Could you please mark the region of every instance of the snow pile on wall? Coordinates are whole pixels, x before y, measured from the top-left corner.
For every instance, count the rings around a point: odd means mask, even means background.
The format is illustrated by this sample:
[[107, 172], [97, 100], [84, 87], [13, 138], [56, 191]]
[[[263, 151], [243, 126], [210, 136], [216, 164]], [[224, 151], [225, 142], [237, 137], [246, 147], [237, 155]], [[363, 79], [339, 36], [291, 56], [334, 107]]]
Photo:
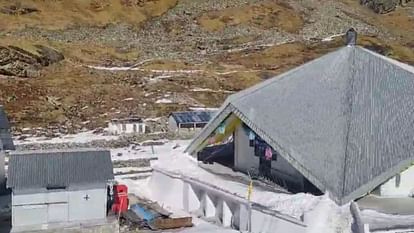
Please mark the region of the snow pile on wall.
[[307, 233], [336, 232], [347, 233], [351, 233], [351, 227], [353, 220], [348, 204], [341, 207], [337, 206], [335, 202], [330, 199], [328, 194], [325, 194], [320, 201], [315, 207], [314, 209], [305, 214], [305, 222], [308, 226]]
[[[247, 185], [237, 182], [230, 181], [222, 178], [222, 177], [212, 174], [198, 166], [196, 160], [192, 157], [184, 153], [185, 146], [181, 146], [178, 148], [171, 151], [170, 155], [166, 156], [159, 156], [158, 161], [154, 163], [153, 167], [179, 175], [183, 175], [203, 182], [207, 182], [212, 185], [225, 190], [241, 197], [246, 198], [247, 194]], [[258, 188], [253, 188], [252, 201], [265, 206], [271, 209], [296, 218], [300, 218], [304, 213], [314, 208], [321, 198], [310, 194], [301, 193], [293, 195], [289, 194], [276, 193], [263, 190]]]
[[[349, 210], [349, 205], [339, 207], [325, 195], [320, 197], [309, 194], [302, 193], [296, 194], [287, 194], [270, 192], [259, 187], [254, 187], [252, 195], [252, 201], [268, 208], [299, 219], [304, 214], [305, 225], [307, 223], [309, 233], [351, 233], [352, 217]], [[203, 182], [234, 194], [245, 199], [247, 195], [247, 185], [232, 180], [230, 174], [226, 174], [226, 171], [220, 171], [220, 176], [211, 173], [198, 166], [197, 160], [183, 152], [190, 141], [186, 140], [171, 141], [159, 146], [154, 146], [154, 156], [158, 157], [158, 160], [151, 163], [154, 168], [163, 170], [174, 174], [178, 176], [185, 176]], [[143, 180], [138, 180], [122, 179], [120, 182], [127, 184], [131, 193], [150, 199], [156, 195], [151, 188], [150, 182], [155, 182], [150, 178]], [[198, 232], [225, 232], [223, 228], [214, 229], [209, 226], [203, 231], [203, 225], [199, 225]], [[137, 153], [139, 157], [146, 156], [151, 149], [142, 147]], [[187, 232], [193, 232], [190, 228]], [[181, 200], [178, 196], [176, 200]], [[170, 189], [165, 191], [171, 192]]]

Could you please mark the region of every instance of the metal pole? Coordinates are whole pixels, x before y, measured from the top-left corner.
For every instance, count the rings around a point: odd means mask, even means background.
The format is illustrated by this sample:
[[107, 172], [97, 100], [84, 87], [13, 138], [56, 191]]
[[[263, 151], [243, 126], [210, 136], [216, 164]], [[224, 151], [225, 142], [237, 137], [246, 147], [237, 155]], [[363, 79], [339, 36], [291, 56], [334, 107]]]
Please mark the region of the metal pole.
[[251, 200], [251, 196], [253, 188], [253, 181], [251, 177], [249, 170], [248, 172], [249, 180], [250, 180], [249, 182], [247, 198], [248, 200], [248, 232], [251, 232], [251, 220], [252, 210], [251, 212], [252, 207]]

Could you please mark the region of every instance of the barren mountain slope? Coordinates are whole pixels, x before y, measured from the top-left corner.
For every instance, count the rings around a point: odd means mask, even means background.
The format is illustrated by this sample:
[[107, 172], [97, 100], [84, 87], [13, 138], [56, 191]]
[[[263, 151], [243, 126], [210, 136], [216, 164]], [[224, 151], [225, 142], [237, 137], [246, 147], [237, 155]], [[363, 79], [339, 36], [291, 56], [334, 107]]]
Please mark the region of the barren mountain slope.
[[[0, 103], [4, 104], [17, 128], [28, 127], [44, 127], [50, 125], [66, 125], [69, 130], [102, 126], [107, 119], [134, 114], [149, 117], [163, 116], [171, 111], [206, 106], [219, 106], [228, 95], [315, 58], [343, 45], [341, 37], [325, 38], [342, 33], [351, 27], [355, 27], [360, 35], [359, 44], [405, 62], [414, 64], [414, 7], [408, 6], [386, 15], [378, 15], [359, 5], [358, 0], [279, 0], [58, 0], [49, 0], [14, 1], [0, 0], [0, 74]], [[57, 59], [53, 51], [59, 52], [65, 59]], [[107, 67], [132, 67], [127, 70]], [[38, 45], [43, 45], [47, 52], [40, 50]]]

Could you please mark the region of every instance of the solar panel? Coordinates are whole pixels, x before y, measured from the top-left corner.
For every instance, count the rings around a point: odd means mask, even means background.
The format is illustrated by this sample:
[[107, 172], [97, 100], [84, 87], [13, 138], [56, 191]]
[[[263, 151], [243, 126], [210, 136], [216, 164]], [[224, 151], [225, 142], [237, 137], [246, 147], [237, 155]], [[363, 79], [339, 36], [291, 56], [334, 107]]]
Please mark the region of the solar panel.
[[211, 118], [216, 112], [214, 111], [189, 111], [187, 112], [175, 112], [171, 114], [175, 120], [178, 124], [189, 123], [204, 123], [208, 122]]

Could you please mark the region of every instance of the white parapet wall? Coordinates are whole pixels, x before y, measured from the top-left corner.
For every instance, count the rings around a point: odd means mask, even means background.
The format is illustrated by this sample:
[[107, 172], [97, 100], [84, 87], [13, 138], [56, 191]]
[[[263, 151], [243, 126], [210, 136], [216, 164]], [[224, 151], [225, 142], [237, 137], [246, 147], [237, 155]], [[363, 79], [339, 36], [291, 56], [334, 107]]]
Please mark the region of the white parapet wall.
[[150, 186], [154, 199], [162, 205], [170, 207], [174, 209], [187, 211], [205, 218], [216, 220], [217, 223], [225, 227], [230, 227], [242, 231], [247, 231], [255, 233], [271, 233], [276, 232], [305, 233], [307, 227], [302, 221], [266, 208], [254, 203], [250, 203], [245, 199], [237, 196], [201, 181], [187, 177], [175, 175], [155, 167], [150, 182]]

